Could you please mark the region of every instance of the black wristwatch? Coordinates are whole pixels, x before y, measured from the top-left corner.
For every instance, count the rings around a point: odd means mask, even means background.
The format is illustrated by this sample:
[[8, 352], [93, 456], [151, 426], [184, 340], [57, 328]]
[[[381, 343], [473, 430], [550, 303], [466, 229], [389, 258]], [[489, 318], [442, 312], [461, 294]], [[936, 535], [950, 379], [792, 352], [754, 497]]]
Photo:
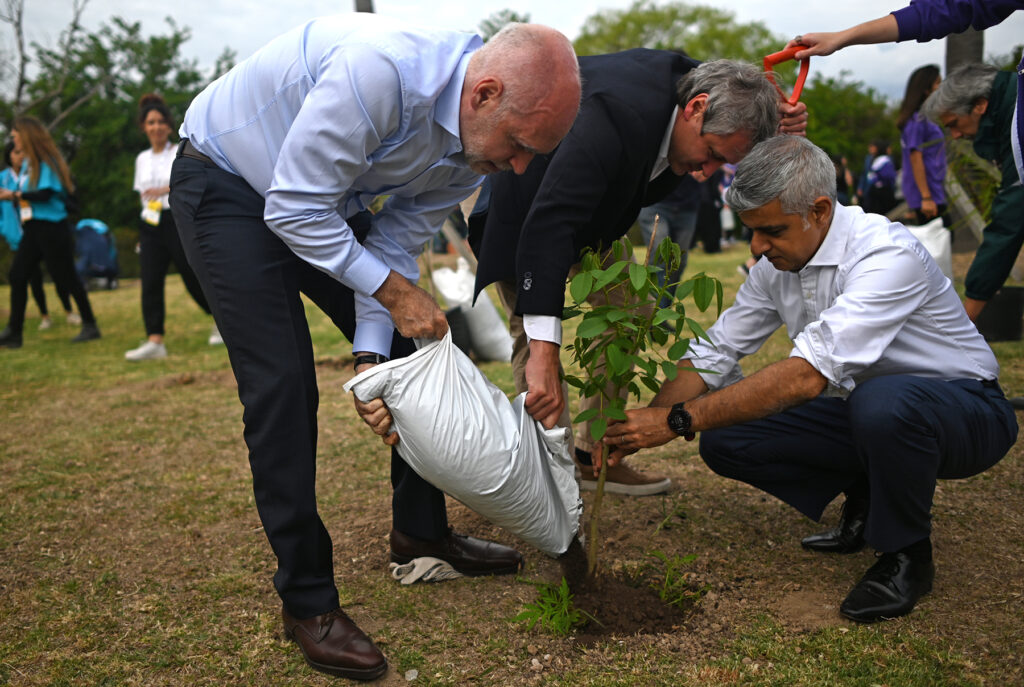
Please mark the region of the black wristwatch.
[[692, 422], [692, 418], [689, 412], [685, 408], [685, 402], [681, 402], [673, 405], [667, 417], [667, 423], [669, 427], [673, 432], [690, 440], [695, 436], [691, 430]]
[[354, 361], [354, 368], [364, 364], [372, 364], [376, 365], [388, 362], [389, 358], [381, 354], [364, 354], [356, 357]]

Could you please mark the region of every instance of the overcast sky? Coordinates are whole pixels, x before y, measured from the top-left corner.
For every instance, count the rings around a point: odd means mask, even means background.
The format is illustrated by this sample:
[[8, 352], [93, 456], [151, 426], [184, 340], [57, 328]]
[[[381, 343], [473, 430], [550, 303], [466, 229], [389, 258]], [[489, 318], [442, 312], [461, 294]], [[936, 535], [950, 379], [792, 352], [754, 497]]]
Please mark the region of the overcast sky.
[[[199, 59], [200, 65], [208, 69], [226, 46], [235, 50], [240, 61], [275, 36], [316, 16], [352, 11], [352, 0], [176, 0], [166, 3], [131, 0], [90, 0], [84, 16], [84, 25], [91, 30], [114, 16], [141, 22], [144, 34], [167, 33], [164, 18], [172, 13], [178, 25], [191, 28], [193, 38], [182, 47], [184, 56]], [[417, 23], [471, 30], [492, 13], [508, 8], [530, 16], [532, 21], [552, 26], [574, 40], [587, 17], [603, 9], [624, 9], [633, 4], [628, 0], [373, 0], [376, 13], [404, 18]], [[857, 2], [818, 2], [779, 0], [692, 0], [690, 4], [705, 4], [732, 11], [739, 22], [762, 21], [771, 31], [789, 37], [803, 32], [836, 30], [876, 17], [903, 5], [903, 0], [861, 0]], [[916, 67], [929, 63], [944, 64], [944, 41], [921, 44], [913, 42], [896, 45], [851, 47], [828, 58], [812, 58], [811, 71], [836, 76], [842, 70], [894, 99], [901, 98], [907, 77]], [[26, 0], [26, 37], [50, 46], [71, 17], [71, 0]], [[1024, 12], [1018, 12], [1002, 24], [986, 31], [985, 55], [1008, 53], [1015, 44], [1024, 43]], [[11, 49], [10, 30], [0, 34], [5, 53]]]

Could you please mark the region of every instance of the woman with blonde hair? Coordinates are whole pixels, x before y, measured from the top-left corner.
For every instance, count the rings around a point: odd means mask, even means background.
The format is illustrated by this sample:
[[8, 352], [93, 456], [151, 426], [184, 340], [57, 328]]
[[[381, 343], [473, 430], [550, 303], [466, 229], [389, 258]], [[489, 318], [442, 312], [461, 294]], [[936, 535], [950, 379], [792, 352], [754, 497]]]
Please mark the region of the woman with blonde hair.
[[0, 200], [13, 200], [17, 203], [22, 223], [23, 236], [10, 270], [10, 318], [7, 326], [0, 334], [0, 347], [21, 348], [29, 279], [34, 268], [43, 260], [57, 288], [65, 288], [75, 301], [82, 319], [82, 329], [72, 342], [83, 342], [101, 337], [86, 291], [75, 270], [67, 207], [68, 201], [74, 190], [69, 168], [44, 125], [36, 117], [20, 116], [14, 120], [12, 135], [15, 148], [23, 153], [24, 159], [19, 175], [18, 188], [14, 190], [0, 189]]

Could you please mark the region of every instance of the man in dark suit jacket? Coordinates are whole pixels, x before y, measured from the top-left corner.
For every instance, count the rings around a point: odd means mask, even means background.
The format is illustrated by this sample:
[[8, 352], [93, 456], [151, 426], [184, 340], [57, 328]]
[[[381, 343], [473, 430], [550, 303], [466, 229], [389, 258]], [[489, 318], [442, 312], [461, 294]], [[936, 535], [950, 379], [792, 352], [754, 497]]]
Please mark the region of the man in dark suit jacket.
[[[784, 114], [782, 131], [801, 133], [806, 123], [805, 106], [780, 103], [775, 88], [755, 66], [723, 60], [702, 64], [675, 52], [638, 49], [614, 54], [579, 58], [584, 90], [580, 112], [568, 136], [552, 154], [536, 157], [521, 176], [505, 173], [490, 176], [490, 209], [473, 223], [470, 240], [479, 259], [477, 291], [495, 282], [511, 319], [515, 344], [512, 362], [518, 391], [528, 390], [526, 410], [546, 426], [569, 426], [565, 390], [560, 379], [559, 346], [566, 279], [584, 248], [606, 246], [626, 233], [643, 207], [664, 198], [687, 172], [709, 175], [725, 162], [738, 162], [757, 142], [777, 133], [780, 113]], [[668, 490], [669, 480], [639, 473], [620, 463], [605, 487], [622, 494], [643, 495]], [[575, 437], [584, 488], [592, 488], [589, 432], [585, 428]]]

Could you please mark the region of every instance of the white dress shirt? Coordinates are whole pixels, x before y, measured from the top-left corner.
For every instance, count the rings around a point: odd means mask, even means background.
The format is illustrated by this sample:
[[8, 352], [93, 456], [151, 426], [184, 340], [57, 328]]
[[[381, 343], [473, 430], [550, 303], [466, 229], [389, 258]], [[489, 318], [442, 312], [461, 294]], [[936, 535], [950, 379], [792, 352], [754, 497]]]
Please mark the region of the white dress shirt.
[[[455, 205], [470, 194], [482, 179], [465, 165], [459, 133], [460, 96], [470, 55], [483, 44], [477, 35], [413, 27], [366, 12], [318, 18], [275, 39], [201, 92], [187, 111], [180, 133], [219, 167], [239, 175], [266, 198], [265, 219], [269, 228], [305, 261], [330, 274], [355, 291], [357, 324], [353, 349], [388, 354], [394, 326], [388, 313], [372, 296], [392, 269], [416, 283], [419, 273], [415, 258]], [[364, 209], [379, 195], [391, 196], [374, 218], [368, 238], [360, 246], [344, 219]]]
[[703, 342], [691, 345], [686, 357], [698, 368], [714, 371], [718, 374], [699, 373], [710, 389], [717, 389], [742, 379], [739, 359], [757, 351], [780, 325], [785, 325], [794, 345], [790, 357], [803, 357], [828, 380], [826, 395], [846, 397], [860, 381], [879, 376], [901, 374], [944, 379], [994, 380], [1000, 372], [995, 356], [968, 317], [952, 285], [922, 245], [902, 224], [890, 222], [883, 216], [864, 213], [860, 208], [837, 205], [829, 231], [815, 255], [799, 273], [777, 271], [767, 259], [758, 261], [737, 294], [736, 301], [707, 332], [717, 349]]
[[[147, 189], [169, 186], [171, 170], [176, 154], [176, 146], [168, 142], [162, 151], [156, 154], [151, 147], [143, 151], [136, 158], [133, 189], [140, 194]], [[169, 209], [168, 194], [164, 194], [157, 198], [160, 202], [163, 209]], [[146, 207], [148, 200], [141, 200], [142, 206]]]
[[[523, 314], [523, 328], [528, 340], [539, 340], [546, 341], [561, 345], [562, 337], [562, 324], [560, 318], [548, 315]], [[652, 181], [669, 167], [668, 155], [670, 147], [672, 134], [679, 111], [678, 105], [673, 110], [660, 147], [658, 155], [649, 178]]]

